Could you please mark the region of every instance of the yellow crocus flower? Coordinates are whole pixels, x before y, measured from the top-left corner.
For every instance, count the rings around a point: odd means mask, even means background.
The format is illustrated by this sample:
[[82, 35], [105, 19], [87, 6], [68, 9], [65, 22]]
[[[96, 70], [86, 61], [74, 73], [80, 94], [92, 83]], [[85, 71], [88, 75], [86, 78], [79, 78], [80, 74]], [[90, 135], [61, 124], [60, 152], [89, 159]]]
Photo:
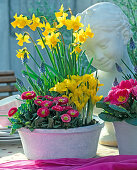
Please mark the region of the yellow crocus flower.
[[62, 3], [60, 10], [59, 8], [59, 11], [61, 12], [56, 12], [55, 14], [56, 18], [61, 17], [63, 15], [64, 11], [63, 12], [64, 8]]
[[15, 18], [15, 22], [14, 20], [11, 24], [15, 29], [17, 27], [22, 29], [23, 28], [27, 25], [28, 25], [33, 21], [29, 20], [28, 20], [26, 16], [25, 17], [21, 14], [18, 18], [17, 16], [17, 12], [14, 17]]
[[31, 43], [29, 40], [29, 36], [27, 35], [22, 35], [21, 33], [19, 34], [15, 33], [16, 37], [17, 36], [16, 40], [19, 40], [18, 44], [19, 46], [23, 46], [23, 42], [30, 43]]
[[24, 55], [26, 54], [28, 59], [29, 59], [29, 52], [28, 52], [26, 47], [22, 48], [24, 49], [19, 49], [17, 52], [16, 50], [17, 54], [16, 56], [19, 58], [21, 58], [21, 60], [24, 59]]

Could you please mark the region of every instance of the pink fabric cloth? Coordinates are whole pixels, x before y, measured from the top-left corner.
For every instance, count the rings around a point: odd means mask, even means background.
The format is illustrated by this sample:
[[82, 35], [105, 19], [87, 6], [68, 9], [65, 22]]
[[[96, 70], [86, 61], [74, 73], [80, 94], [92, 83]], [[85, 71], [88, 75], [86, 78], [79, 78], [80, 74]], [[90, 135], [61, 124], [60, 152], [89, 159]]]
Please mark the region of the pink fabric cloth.
[[116, 156], [112, 156], [97, 158], [82, 159], [72, 158], [66, 158], [51, 160], [23, 160], [13, 161], [5, 163], [0, 164], [0, 170], [12, 170], [10, 169], [20, 170], [24, 169], [29, 170], [37, 170], [35, 169], [42, 170], [137, 170], [137, 155], [120, 155]]

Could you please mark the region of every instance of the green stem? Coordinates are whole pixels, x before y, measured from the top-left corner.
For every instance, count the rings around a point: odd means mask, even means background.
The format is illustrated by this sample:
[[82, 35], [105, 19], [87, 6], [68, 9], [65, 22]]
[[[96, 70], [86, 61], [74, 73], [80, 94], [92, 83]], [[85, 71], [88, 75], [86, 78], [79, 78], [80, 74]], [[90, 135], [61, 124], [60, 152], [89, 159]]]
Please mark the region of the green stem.
[[91, 100], [91, 95], [88, 101], [87, 112], [87, 124], [89, 124], [91, 122], [93, 114], [93, 107], [94, 107]]

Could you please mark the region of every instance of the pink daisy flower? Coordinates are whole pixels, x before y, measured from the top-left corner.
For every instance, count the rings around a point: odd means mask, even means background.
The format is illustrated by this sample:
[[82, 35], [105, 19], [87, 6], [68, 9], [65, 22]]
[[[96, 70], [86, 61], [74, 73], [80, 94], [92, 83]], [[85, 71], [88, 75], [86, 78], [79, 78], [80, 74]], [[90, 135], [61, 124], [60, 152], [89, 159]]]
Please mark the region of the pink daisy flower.
[[51, 107], [53, 103], [52, 101], [44, 100], [46, 101], [42, 101], [41, 104], [42, 107]]
[[45, 117], [49, 115], [50, 112], [48, 108], [46, 107], [41, 107], [43, 108], [39, 108], [37, 111], [37, 115], [41, 117]]
[[53, 100], [56, 104], [61, 105], [67, 104], [68, 102], [68, 98], [64, 97], [55, 97]]
[[63, 107], [59, 105], [55, 105], [57, 106], [53, 106], [52, 109], [56, 111], [63, 111]]
[[79, 112], [77, 110], [71, 109], [72, 110], [68, 110], [67, 113], [69, 115], [72, 117], [78, 117], [79, 116]]
[[16, 107], [12, 107], [8, 112], [8, 116], [10, 117], [14, 115], [17, 111], [18, 109]]
[[53, 100], [53, 97], [48, 95], [45, 95], [44, 97], [49, 100]]
[[37, 105], [41, 106], [41, 103], [44, 102], [40, 99], [36, 99], [38, 100], [34, 100], [34, 103]]
[[61, 120], [64, 122], [70, 122], [71, 121], [71, 117], [67, 114], [63, 114], [61, 117]]
[[72, 108], [71, 106], [62, 106], [64, 111], [69, 110], [73, 109]]
[[21, 96], [21, 97], [23, 100], [26, 99], [32, 99], [36, 97], [36, 93], [33, 91], [25, 91], [27, 92], [23, 92]]

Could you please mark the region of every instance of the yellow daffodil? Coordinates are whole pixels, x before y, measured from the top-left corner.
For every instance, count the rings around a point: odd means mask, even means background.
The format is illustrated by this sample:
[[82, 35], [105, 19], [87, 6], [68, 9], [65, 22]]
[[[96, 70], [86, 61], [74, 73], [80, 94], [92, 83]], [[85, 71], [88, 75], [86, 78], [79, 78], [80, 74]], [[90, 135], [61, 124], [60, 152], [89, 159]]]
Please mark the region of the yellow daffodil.
[[16, 56], [19, 58], [21, 58], [21, 60], [25, 58], [24, 57], [25, 53], [27, 57], [29, 60], [29, 52], [28, 52], [26, 47], [22, 48], [24, 49], [19, 49], [17, 52], [16, 50], [17, 54]]
[[19, 46], [23, 46], [23, 42], [30, 43], [31, 43], [29, 40], [29, 36], [27, 35], [22, 35], [21, 33], [19, 34], [15, 33], [16, 37], [17, 36], [16, 40], [19, 40], [18, 44]]
[[93, 38], [94, 37], [94, 33], [92, 33], [89, 23], [87, 28], [86, 26], [86, 30], [85, 33], [88, 37]]
[[80, 44], [78, 44], [73, 48], [75, 49], [71, 52], [74, 53], [72, 52], [79, 53], [82, 51], [80, 47]]
[[81, 16], [76, 16], [78, 17], [72, 16], [71, 17], [70, 21], [69, 19], [65, 21], [67, 22], [65, 23], [67, 27], [68, 30], [73, 29], [74, 32], [78, 30], [79, 30], [80, 27], [84, 27], [84, 26], [81, 22], [80, 24]]
[[41, 26], [40, 20], [37, 16], [36, 18], [34, 13], [32, 16], [32, 24], [28, 26], [34, 31], [35, 31], [37, 27], [40, 27], [38, 26], [42, 27]]
[[22, 15], [22, 13], [18, 18], [17, 16], [17, 12], [14, 17], [15, 18], [15, 22], [14, 20], [11, 24], [15, 29], [17, 27], [22, 29], [23, 28], [27, 25], [29, 25], [31, 22], [31, 20], [28, 20], [27, 17]]
[[[45, 37], [42, 37], [43, 38], [43, 42], [42, 39], [38, 39], [37, 41], [39, 42], [37, 44], [41, 46], [42, 49], [45, 48], [44, 43], [46, 44], [46, 40]], [[43, 43], [44, 40], [44, 43]]]
[[60, 24], [56, 26], [56, 28], [60, 28], [65, 25], [66, 21], [66, 17], [69, 15], [67, 13], [63, 13], [63, 16], [62, 17], [58, 17], [57, 20], [59, 23]]
[[51, 35], [49, 35], [45, 37], [46, 39], [46, 45], [50, 46], [49, 47], [49, 48], [53, 48], [58, 44], [56, 43], [61, 41], [58, 39], [59, 33], [53, 33], [52, 31]]
[[75, 37], [75, 41], [73, 42], [78, 43], [79, 42], [80, 43], [84, 43], [86, 41], [87, 37], [84, 30], [82, 29], [77, 33], [73, 33], [74, 37]]
[[61, 12], [56, 12], [55, 15], [57, 17], [61, 17], [63, 15], [64, 11], [63, 12], [64, 8], [62, 3], [60, 10], [59, 8], [59, 11]]
[[45, 26], [45, 30], [42, 34], [45, 36], [46, 36], [50, 33], [54, 32], [56, 29], [57, 28], [51, 28], [51, 26], [49, 22], [47, 22]]

